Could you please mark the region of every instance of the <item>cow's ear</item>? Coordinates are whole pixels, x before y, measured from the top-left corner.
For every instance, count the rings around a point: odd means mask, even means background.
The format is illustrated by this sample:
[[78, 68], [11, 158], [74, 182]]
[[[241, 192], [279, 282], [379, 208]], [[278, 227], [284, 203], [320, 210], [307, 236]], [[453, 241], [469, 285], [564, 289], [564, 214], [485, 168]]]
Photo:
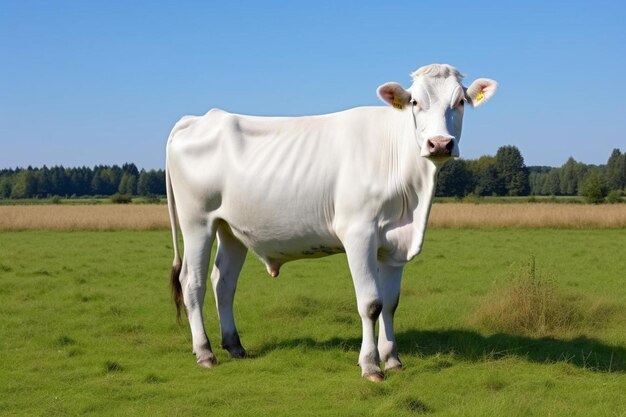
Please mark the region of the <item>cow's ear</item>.
[[397, 109], [403, 109], [405, 105], [408, 105], [411, 99], [411, 94], [406, 90], [399, 84], [395, 82], [389, 82], [382, 85], [377, 89], [377, 93], [381, 100], [392, 106]]
[[497, 89], [497, 84], [494, 80], [483, 78], [481, 78], [474, 81], [466, 90], [466, 99], [470, 102], [473, 107], [477, 107], [483, 104], [492, 97], [495, 93]]

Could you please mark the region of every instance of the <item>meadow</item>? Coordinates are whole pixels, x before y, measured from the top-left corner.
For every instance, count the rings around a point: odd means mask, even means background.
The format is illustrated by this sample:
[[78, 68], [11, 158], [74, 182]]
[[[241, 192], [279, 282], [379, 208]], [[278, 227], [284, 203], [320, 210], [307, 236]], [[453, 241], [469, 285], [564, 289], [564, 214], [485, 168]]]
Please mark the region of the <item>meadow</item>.
[[[550, 228], [459, 228], [451, 225], [429, 229], [423, 253], [407, 267], [396, 322], [400, 355], [406, 370], [388, 375], [379, 385], [361, 379], [357, 363], [361, 331], [350, 277], [344, 255], [285, 264], [279, 278], [269, 278], [262, 265], [250, 254], [241, 276], [234, 308], [243, 343], [252, 358], [233, 361], [219, 346], [219, 330], [212, 296], [208, 294], [204, 316], [220, 366], [209, 371], [195, 366], [188, 326], [175, 323], [175, 310], [169, 298], [168, 277], [172, 254], [170, 233], [166, 230], [66, 231], [2, 231], [0, 235], [0, 416], [29, 416], [120, 415], [129, 416], [353, 416], [392, 416], [436, 415], [443, 416], [626, 416], [626, 287], [624, 283], [626, 236], [623, 227], [600, 229]], [[490, 316], [511, 316], [497, 301], [519, 281], [532, 262], [537, 279], [560, 295], [559, 301], [576, 309], [566, 324], [543, 328], [499, 327], [505, 321], [484, 319]]]

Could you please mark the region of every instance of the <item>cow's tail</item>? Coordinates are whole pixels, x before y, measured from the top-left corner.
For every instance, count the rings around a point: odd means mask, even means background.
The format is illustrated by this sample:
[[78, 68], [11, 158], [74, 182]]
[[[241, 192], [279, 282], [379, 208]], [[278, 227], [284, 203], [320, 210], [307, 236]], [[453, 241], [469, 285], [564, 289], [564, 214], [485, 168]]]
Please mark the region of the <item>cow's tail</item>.
[[177, 321], [181, 323], [181, 312], [183, 304], [182, 287], [179, 279], [182, 267], [182, 263], [178, 248], [177, 219], [175, 199], [171, 183], [168, 165], [166, 161], [166, 168], [165, 172], [166, 178], [166, 187], [167, 199], [173, 242], [174, 259], [171, 274], [171, 282], [170, 280], [172, 299], [176, 307], [177, 317]]

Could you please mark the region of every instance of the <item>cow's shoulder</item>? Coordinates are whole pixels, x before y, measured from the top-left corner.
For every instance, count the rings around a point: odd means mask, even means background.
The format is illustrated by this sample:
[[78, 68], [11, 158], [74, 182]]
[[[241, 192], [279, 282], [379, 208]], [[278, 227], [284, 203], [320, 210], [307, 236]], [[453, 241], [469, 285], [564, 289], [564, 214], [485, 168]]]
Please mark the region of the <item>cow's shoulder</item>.
[[169, 136], [170, 142], [175, 141], [182, 140], [207, 129], [205, 128], [218, 126], [234, 116], [232, 114], [217, 108], [213, 108], [202, 116], [188, 115], [183, 116], [174, 126]]

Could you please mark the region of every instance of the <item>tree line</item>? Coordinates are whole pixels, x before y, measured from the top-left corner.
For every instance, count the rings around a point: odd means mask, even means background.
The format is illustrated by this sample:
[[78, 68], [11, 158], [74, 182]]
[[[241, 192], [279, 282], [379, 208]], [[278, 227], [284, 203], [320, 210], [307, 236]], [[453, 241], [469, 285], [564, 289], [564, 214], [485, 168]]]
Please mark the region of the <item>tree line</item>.
[[[437, 183], [436, 196], [454, 197], [477, 196], [527, 196], [532, 195], [565, 196], [582, 195], [592, 202], [600, 202], [610, 195], [619, 199], [626, 189], [626, 154], [615, 148], [604, 165], [591, 165], [578, 162], [571, 157], [560, 167], [534, 166], [527, 167], [521, 153], [517, 147], [508, 145], [499, 148], [494, 156], [483, 156], [475, 160], [454, 159], [445, 163], [440, 170]], [[139, 170], [132, 162], [121, 165], [98, 165], [92, 168], [85, 167], [71, 168], [60, 166], [36, 168], [32, 167], [0, 170], [0, 198], [42, 198], [56, 196], [65, 196], [69, 197], [122, 195], [165, 196], [165, 170]]]
[[590, 202], [602, 202], [608, 196], [617, 202], [626, 189], [626, 153], [621, 153], [620, 149], [614, 149], [604, 165], [594, 165], [577, 162], [571, 157], [560, 167], [536, 166], [526, 167], [522, 154], [516, 146], [500, 146], [495, 156], [483, 156], [475, 160], [454, 159], [445, 163], [439, 173], [436, 195], [462, 197], [470, 195], [483, 196], [527, 196], [531, 195], [558, 196], [583, 196]]
[[36, 168], [32, 167], [0, 170], [0, 198], [43, 198], [55, 196], [80, 197], [85, 196], [110, 196], [116, 194], [128, 195], [157, 196], [165, 195], [165, 175], [164, 170], [139, 170], [134, 163], [126, 163], [121, 166], [115, 165], [98, 165], [92, 168], [87, 167], [69, 168], [60, 166]]

